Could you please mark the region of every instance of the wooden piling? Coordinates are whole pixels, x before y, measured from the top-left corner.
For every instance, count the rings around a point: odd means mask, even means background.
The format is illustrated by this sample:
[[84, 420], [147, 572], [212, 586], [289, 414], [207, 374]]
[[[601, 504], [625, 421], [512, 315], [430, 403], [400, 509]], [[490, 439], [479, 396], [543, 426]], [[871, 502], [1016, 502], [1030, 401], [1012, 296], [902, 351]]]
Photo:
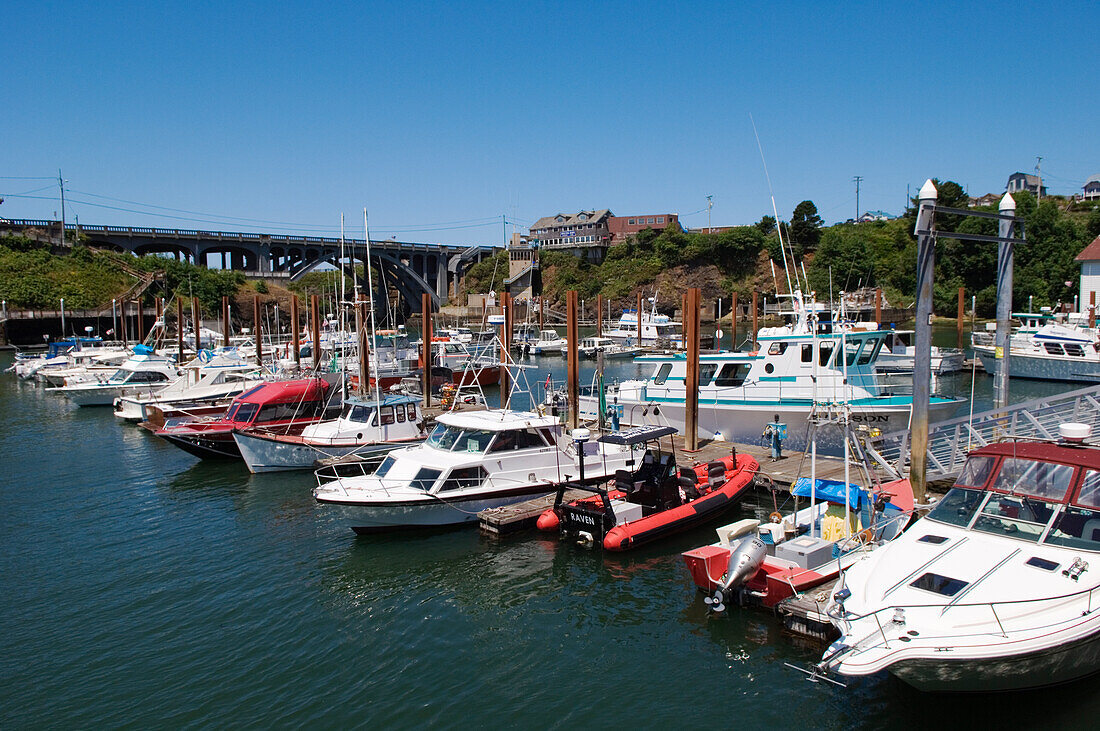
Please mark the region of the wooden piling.
[[694, 451], [698, 449], [698, 409], [699, 387], [699, 346], [701, 289], [697, 288], [689, 288], [686, 294], [686, 306], [684, 311], [685, 347], [687, 357], [685, 385], [685, 438], [687, 451]]
[[602, 337], [602, 317], [603, 303], [602, 294], [597, 294], [596, 319], [596, 331], [595, 333], [596, 337]]
[[501, 298], [502, 313], [504, 317], [500, 341], [502, 350], [499, 359], [501, 364], [500, 383], [501, 407], [507, 409], [510, 398], [511, 387], [510, 372], [507, 367], [507, 362], [511, 347], [514, 318], [513, 303], [512, 295], [508, 292], [503, 292]]
[[254, 320], [254, 336], [256, 351], [257, 364], [262, 366], [262, 334], [260, 297], [257, 293], [253, 298]]
[[227, 348], [230, 346], [230, 311], [229, 296], [222, 296], [222, 310], [223, 346]]
[[751, 340], [752, 344], [751, 351], [757, 351], [758, 347], [757, 341], [758, 325], [758, 301], [759, 291], [754, 289], [752, 297], [752, 325]]
[[636, 296], [637, 333], [637, 341], [636, 345], [640, 348], [643, 344], [642, 337], [643, 333], [642, 322], [642, 294], [640, 290]]
[[196, 354], [200, 352], [201, 348], [201, 307], [198, 297], [192, 297], [192, 315], [195, 338], [195, 348]]
[[422, 296], [421, 308], [422, 312], [422, 351], [421, 360], [423, 365], [422, 376], [423, 405], [426, 409], [431, 406], [431, 375], [433, 359], [433, 345], [432, 341], [434, 329], [432, 320], [431, 301], [431, 294], [424, 292]]
[[291, 302], [291, 345], [296, 370], [300, 369], [300, 325], [299, 300], [298, 295], [292, 295]]
[[[732, 294], [731, 317], [731, 352], [736, 352], [738, 344], [738, 324], [737, 320], [738, 316], [738, 294], [735, 290]], [[721, 350], [719, 342], [717, 349]]]
[[[370, 394], [369, 373], [368, 368], [369, 334], [365, 325], [366, 318], [365, 313], [365, 304], [361, 302], [356, 302], [354, 308], [355, 324], [358, 348], [358, 386], [355, 392], [361, 397], [366, 397]], [[430, 344], [430, 337], [424, 337], [424, 341]], [[425, 293], [425, 297], [430, 296]], [[425, 393], [429, 392], [425, 388]]]
[[963, 287], [958, 287], [957, 314], [957, 348], [961, 350], [964, 346], [964, 318], [965, 314], [964, 305], [964, 301], [965, 292]]
[[312, 336], [313, 371], [318, 371], [320, 366], [321, 348], [319, 306], [319, 300], [318, 295], [314, 294], [310, 296], [310, 324]]
[[133, 301], [136, 307], [136, 338], [138, 342], [144, 342], [144, 335], [145, 331], [144, 326], [144, 314], [141, 299]]
[[578, 293], [574, 290], [569, 290], [567, 294], [567, 381], [570, 428], [575, 429], [579, 424], [579, 379], [578, 356], [578, 328], [577, 324], [578, 304]]
[[882, 288], [875, 288], [875, 321], [877, 327], [881, 327], [882, 319]]
[[183, 326], [184, 322], [183, 313], [183, 298], [177, 295], [176, 300], [177, 334], [177, 342], [178, 352], [177, 363], [182, 365], [184, 356], [184, 349]]

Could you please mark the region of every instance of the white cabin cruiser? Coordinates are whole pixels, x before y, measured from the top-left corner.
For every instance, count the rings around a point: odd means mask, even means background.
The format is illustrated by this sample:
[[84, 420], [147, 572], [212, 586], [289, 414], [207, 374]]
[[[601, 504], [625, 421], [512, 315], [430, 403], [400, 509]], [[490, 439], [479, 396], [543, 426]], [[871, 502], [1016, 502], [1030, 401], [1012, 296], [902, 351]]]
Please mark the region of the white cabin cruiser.
[[[403, 528], [453, 525], [477, 521], [477, 512], [552, 493], [560, 483], [569, 479], [604, 480], [633, 461], [631, 447], [597, 442], [574, 442], [564, 435], [558, 418], [527, 412], [497, 409], [488, 411], [442, 414], [425, 444], [391, 452], [373, 474], [341, 478], [319, 484], [313, 493], [318, 502], [342, 509], [356, 534]], [[582, 446], [583, 458], [578, 459], [578, 444]]]
[[1089, 427], [1066, 423], [1060, 431], [1077, 442], [1001, 442], [974, 450], [953, 488], [930, 513], [899, 537], [841, 576], [827, 612], [842, 635], [826, 652], [818, 670], [861, 677], [886, 670], [918, 689], [930, 691], [986, 691], [1022, 689], [1070, 681], [1100, 670], [1100, 449], [1080, 442]]
[[354, 453], [364, 461], [374, 458], [378, 461], [392, 450], [413, 445], [424, 440], [423, 419], [419, 410], [420, 398], [401, 394], [386, 396], [379, 401], [350, 396], [344, 400], [340, 418], [307, 425], [300, 433], [282, 433], [276, 429], [254, 428], [234, 431], [233, 437], [249, 470], [254, 473], [313, 468], [318, 460], [342, 456]]
[[154, 406], [162, 410], [199, 408], [222, 402], [227, 407], [235, 397], [246, 390], [263, 382], [266, 374], [260, 367], [241, 356], [236, 349], [213, 353], [201, 351], [200, 356], [185, 365], [179, 378], [168, 385], [150, 392], [136, 392], [118, 397], [114, 402], [115, 416], [128, 421], [149, 421], [149, 414], [146, 407]]
[[531, 353], [538, 355], [561, 355], [567, 341], [554, 329], [541, 329], [538, 339], [531, 345]]
[[[887, 330], [887, 339], [876, 360], [876, 367], [878, 371], [911, 373], [914, 369], [916, 348], [903, 337], [913, 333], [909, 331]], [[956, 348], [943, 348], [933, 345], [930, 349], [930, 366], [932, 374], [937, 375], [956, 372], [963, 369], [965, 360], [963, 351]]]
[[[1095, 331], [1056, 322], [1048, 322], [1033, 330], [1021, 330], [1011, 335], [1009, 351], [1009, 371], [1012, 377], [1046, 380], [1069, 381], [1100, 381], [1100, 342]], [[996, 366], [996, 350], [991, 333], [973, 333], [972, 346], [987, 373], [994, 373]]]
[[[766, 425], [776, 420], [788, 426], [784, 447], [801, 451], [809, 445], [809, 417], [814, 404], [849, 404], [853, 424], [873, 426], [885, 432], [906, 429], [912, 404], [911, 391], [880, 383], [874, 366], [887, 332], [883, 331], [854, 331], [819, 334], [808, 333], [759, 337], [759, 352], [727, 352], [699, 355], [698, 426], [700, 436], [757, 444]], [[657, 423], [685, 430], [686, 354], [642, 356], [634, 362], [653, 365], [653, 373], [647, 380], [629, 380], [606, 387], [606, 406], [616, 411], [620, 423], [634, 425]], [[929, 409], [932, 422], [950, 417], [961, 401], [933, 396]], [[823, 453], [839, 455], [844, 443], [837, 429], [819, 437], [818, 447]], [[597, 393], [580, 396], [580, 415], [587, 420], [597, 418]]]
[[639, 342], [638, 323], [639, 313], [635, 310], [627, 310], [623, 312], [615, 329], [605, 333], [606, 336], [623, 345], [668, 347], [678, 349], [682, 348], [684, 343], [682, 328], [682, 324], [656, 312], [656, 305], [654, 301], [651, 311], [641, 313], [641, 338]]
[[103, 382], [84, 383], [52, 389], [52, 392], [62, 394], [79, 406], [111, 406], [116, 398], [137, 393], [150, 394], [163, 388], [179, 375], [176, 365], [169, 359], [155, 354], [150, 348], [140, 345], [135, 347], [135, 354], [120, 366], [110, 378]]

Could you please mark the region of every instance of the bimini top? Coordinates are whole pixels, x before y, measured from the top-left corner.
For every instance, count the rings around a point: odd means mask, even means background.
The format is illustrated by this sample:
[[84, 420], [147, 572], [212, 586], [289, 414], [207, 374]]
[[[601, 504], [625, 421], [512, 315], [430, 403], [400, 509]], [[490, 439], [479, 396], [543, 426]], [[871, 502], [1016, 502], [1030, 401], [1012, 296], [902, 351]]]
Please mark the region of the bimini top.
[[323, 399], [330, 385], [322, 379], [312, 378], [270, 382], [257, 386], [239, 395], [235, 401], [239, 403], [250, 403], [267, 405], [272, 404], [295, 403], [305, 400], [318, 400]]
[[677, 433], [677, 429], [670, 426], [639, 426], [625, 430], [615, 432], [599, 437], [598, 441], [611, 444], [634, 445], [657, 440], [670, 435]]
[[971, 452], [965, 465], [955, 484], [955, 488], [969, 488], [1039, 500], [1050, 503], [1067, 503], [1095, 509], [1100, 508], [1100, 449], [1095, 447], [1038, 442], [1003, 442], [982, 447]]
[[532, 412], [525, 412], [509, 410], [494, 409], [486, 411], [464, 412], [450, 412], [439, 415], [436, 421], [445, 425], [468, 429], [477, 429], [491, 431], [501, 431], [531, 427], [535, 428], [556, 426], [560, 423], [558, 418], [552, 415], [542, 416]]

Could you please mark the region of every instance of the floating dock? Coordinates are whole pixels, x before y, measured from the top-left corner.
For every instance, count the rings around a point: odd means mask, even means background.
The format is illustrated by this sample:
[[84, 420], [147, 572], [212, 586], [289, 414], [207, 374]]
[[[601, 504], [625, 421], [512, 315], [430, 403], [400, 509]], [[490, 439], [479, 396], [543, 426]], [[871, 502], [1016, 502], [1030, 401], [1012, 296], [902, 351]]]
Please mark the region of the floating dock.
[[[689, 452], [684, 449], [685, 442], [681, 434], [672, 437], [678, 463], [682, 468], [717, 460], [734, 452], [753, 456], [760, 464], [760, 475], [770, 477], [777, 486], [789, 489], [801, 474], [807, 474], [809, 469], [809, 455], [796, 451], [787, 451], [781, 460], [771, 461], [769, 447], [716, 440], [700, 441], [698, 450]], [[539, 515], [554, 504], [554, 495], [549, 495], [503, 507], [485, 510], [478, 513], [480, 530], [485, 533], [498, 536], [513, 533], [533, 526]], [[818, 455], [817, 460], [817, 477], [827, 479], [842, 480], [844, 471], [843, 459]], [[568, 501], [591, 494], [580, 491], [572, 491], [565, 496]], [[853, 463], [850, 467], [852, 479], [857, 479], [859, 467]]]

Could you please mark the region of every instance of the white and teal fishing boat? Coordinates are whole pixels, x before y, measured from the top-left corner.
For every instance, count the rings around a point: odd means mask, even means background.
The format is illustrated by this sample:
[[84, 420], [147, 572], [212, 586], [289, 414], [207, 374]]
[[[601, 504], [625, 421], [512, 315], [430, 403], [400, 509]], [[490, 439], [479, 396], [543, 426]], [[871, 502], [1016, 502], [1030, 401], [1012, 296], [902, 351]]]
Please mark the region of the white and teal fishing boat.
[[[907, 429], [912, 403], [911, 386], [882, 383], [874, 367], [889, 331], [834, 328], [831, 323], [819, 322], [812, 307], [806, 307], [806, 321], [768, 331], [758, 337], [759, 350], [752, 352], [727, 352], [699, 355], [698, 424], [700, 437], [757, 443], [766, 425], [776, 420], [787, 426], [786, 448], [800, 450], [808, 447], [809, 417], [814, 404], [849, 404], [852, 424], [888, 432]], [[608, 411], [613, 409], [622, 425], [663, 424], [684, 431], [687, 361], [685, 353], [638, 357], [635, 362], [653, 366], [652, 374], [644, 380], [630, 380], [608, 386], [605, 395]], [[958, 399], [932, 397], [929, 417], [934, 421], [951, 417], [958, 405]], [[580, 397], [580, 415], [585, 419], [597, 418], [598, 394], [591, 394]], [[842, 448], [842, 440], [820, 440], [817, 447], [825, 453], [838, 454]]]

